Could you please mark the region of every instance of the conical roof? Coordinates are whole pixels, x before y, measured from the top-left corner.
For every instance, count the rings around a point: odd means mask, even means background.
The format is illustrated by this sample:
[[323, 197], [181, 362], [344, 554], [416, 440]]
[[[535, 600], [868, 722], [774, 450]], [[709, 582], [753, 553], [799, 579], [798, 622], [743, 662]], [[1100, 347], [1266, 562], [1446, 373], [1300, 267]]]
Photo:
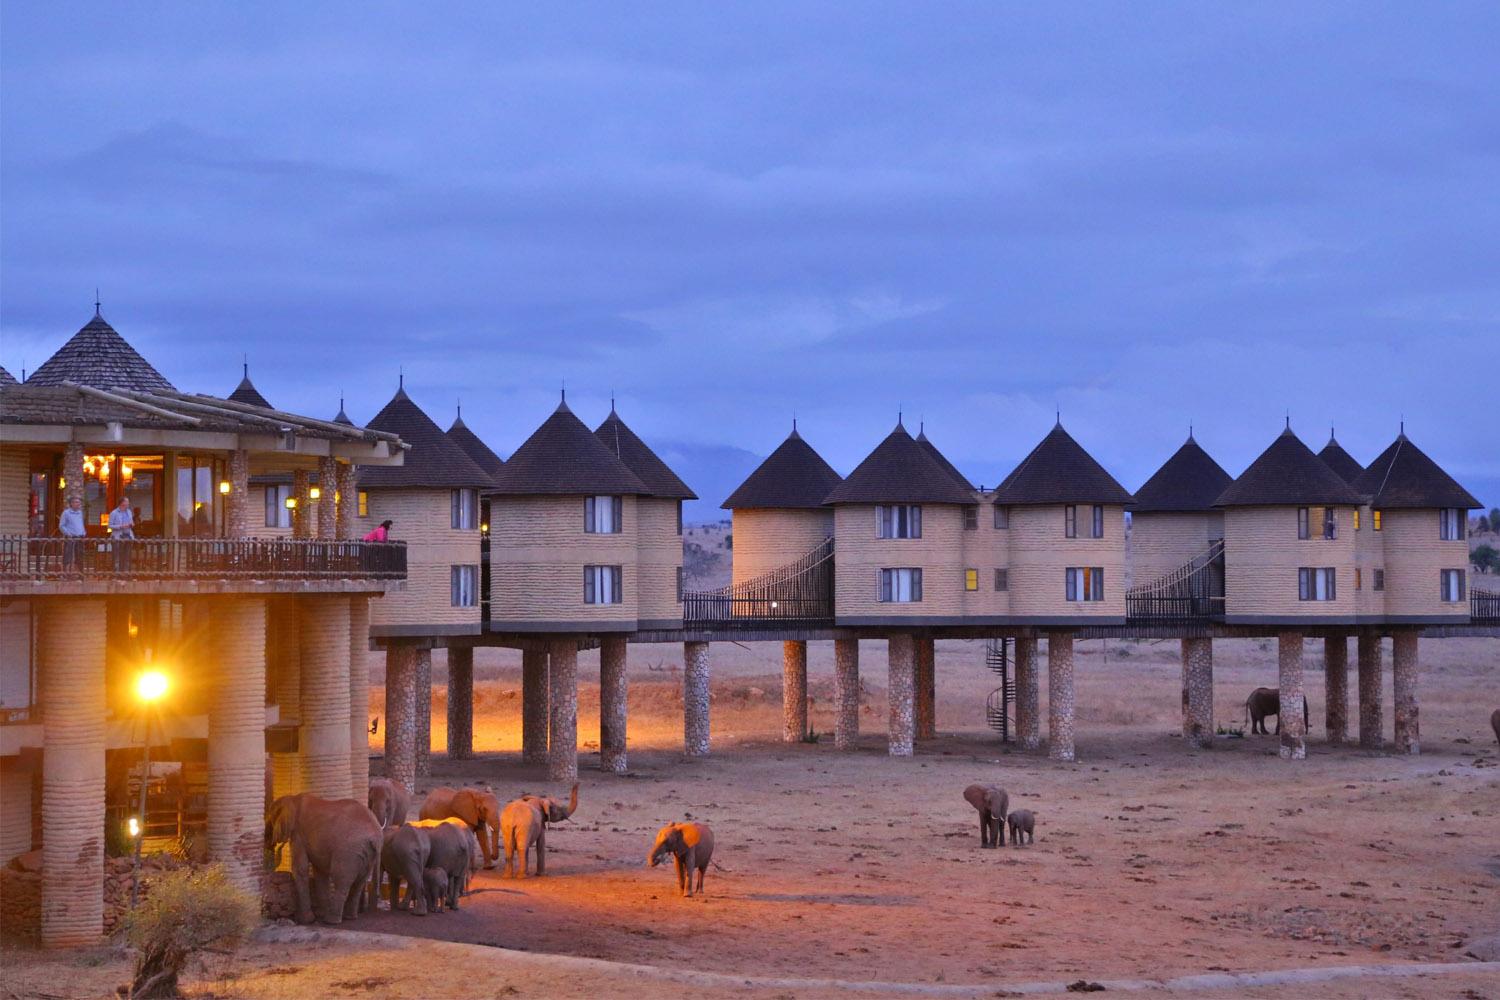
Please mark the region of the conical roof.
[[2, 366], [0, 366], [0, 385], [15, 385], [19, 384], [18, 380], [7, 370]]
[[101, 389], [123, 388], [147, 392], [163, 390], [176, 391], [174, 387], [96, 312], [95, 316], [29, 377], [28, 383], [41, 386], [58, 385], [68, 381]]
[[368, 428], [397, 434], [411, 447], [406, 451], [403, 465], [390, 467], [360, 466], [359, 487], [369, 489], [432, 488], [484, 488], [490, 486], [490, 477], [447, 437], [438, 425], [412, 401], [401, 386], [389, 403], [367, 424]]
[[1364, 468], [1339, 444], [1331, 431], [1329, 441], [1317, 454], [1325, 463], [1347, 483], [1353, 483], [1364, 473]]
[[1295, 435], [1288, 426], [1273, 442], [1217, 499], [1215, 507], [1327, 504], [1359, 505], [1360, 496]]
[[271, 409], [271, 405], [252, 383], [248, 374], [248, 364], [244, 364], [243, 378], [227, 398], [234, 401]]
[[972, 491], [961, 487], [951, 473], [930, 456], [926, 450], [911, 437], [899, 420], [897, 426], [825, 499], [825, 504], [914, 503], [973, 504], [976, 499]]
[[998, 506], [1088, 503], [1129, 505], [1133, 499], [1130, 493], [1072, 438], [1059, 422], [1002, 482], [991, 498]]
[[504, 464], [503, 460], [492, 450], [463, 422], [460, 410], [455, 420], [446, 433], [449, 439], [455, 443], [475, 464], [492, 477]]
[[794, 422], [791, 433], [740, 485], [721, 505], [723, 509], [819, 509], [832, 490], [842, 482], [842, 478], [800, 435]]
[[1372, 507], [1387, 509], [1414, 508], [1453, 508], [1474, 509], [1482, 506], [1478, 500], [1453, 479], [1402, 433], [1370, 466], [1353, 484], [1355, 491], [1369, 498]]
[[592, 433], [563, 401], [555, 411], [511, 456], [493, 477], [494, 485], [490, 492], [497, 495], [593, 495], [620, 494], [651, 495], [653, 491]]
[[930, 440], [925, 434], [925, 427], [919, 426], [919, 433], [915, 440], [932, 459], [936, 462], [963, 488], [967, 490], [974, 490], [973, 485], [967, 479], [941, 452]]
[[619, 458], [648, 487], [651, 496], [667, 499], [694, 500], [698, 497], [620, 418], [612, 405], [610, 414], [594, 433], [615, 456]]
[[1201, 512], [1211, 510], [1216, 500], [1231, 483], [1232, 478], [1196, 441], [1191, 433], [1186, 441], [1135, 493], [1135, 504], [1132, 509], [1135, 514], [1165, 512]]
[[332, 419], [333, 422], [343, 424], [350, 426], [356, 426], [346, 413], [343, 399], [341, 396], [338, 413]]

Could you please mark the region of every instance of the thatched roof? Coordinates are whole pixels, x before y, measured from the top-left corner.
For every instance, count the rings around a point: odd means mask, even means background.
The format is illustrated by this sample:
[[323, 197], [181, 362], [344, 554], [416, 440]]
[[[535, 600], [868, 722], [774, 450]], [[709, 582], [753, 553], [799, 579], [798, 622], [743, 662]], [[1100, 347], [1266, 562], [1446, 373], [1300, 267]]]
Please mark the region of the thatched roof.
[[939, 503], [949, 504], [971, 504], [977, 502], [973, 492], [965, 488], [914, 439], [899, 421], [897, 426], [825, 499], [825, 504]]
[[235, 401], [266, 408], [272, 408], [268, 400], [259, 392], [251, 381], [248, 372], [248, 362], [244, 365], [242, 379], [236, 387], [227, 398]]
[[1186, 441], [1135, 493], [1133, 513], [1202, 512], [1211, 510], [1219, 496], [1233, 482], [1232, 478], [1196, 441], [1191, 432]]
[[514, 453], [493, 478], [494, 485], [489, 492], [495, 495], [602, 495], [618, 494], [651, 495], [653, 491], [592, 433], [570, 409], [564, 401]]
[[819, 509], [831, 491], [842, 482], [842, 478], [800, 435], [794, 421], [791, 433], [740, 485], [721, 505], [723, 509]]
[[503, 460], [463, 422], [460, 409], [453, 423], [445, 434], [478, 466], [492, 478], [503, 466]]
[[410, 446], [403, 465], [387, 467], [362, 466], [359, 471], [359, 487], [363, 489], [448, 488], [487, 488], [491, 483], [490, 476], [474, 463], [405, 392], [403, 385], [388, 403], [368, 424], [367, 428], [396, 434]]
[[1133, 499], [1130, 493], [1072, 438], [1059, 422], [1001, 483], [992, 496], [993, 503], [1005, 506], [1087, 503], [1129, 505]]
[[123, 388], [147, 392], [173, 391], [174, 387], [96, 312], [95, 316], [27, 378], [27, 384], [39, 386], [59, 385], [69, 382], [101, 389]]
[[1355, 490], [1368, 498], [1373, 507], [1385, 509], [1416, 508], [1453, 508], [1474, 509], [1482, 506], [1478, 500], [1451, 477], [1402, 433], [1370, 466], [1353, 484]]
[[1215, 506], [1264, 506], [1326, 504], [1358, 506], [1361, 497], [1348, 484], [1298, 438], [1288, 426], [1273, 442], [1217, 499]]
[[651, 496], [667, 499], [694, 500], [698, 497], [620, 418], [612, 405], [610, 414], [594, 433], [600, 441], [636, 475], [648, 487]]
[[919, 425], [919, 433], [915, 440], [934, 461], [947, 471], [953, 480], [966, 490], [973, 490], [974, 486], [967, 479], [928, 438], [925, 433], [925, 427]]
[[1363, 474], [1364, 468], [1339, 444], [1331, 431], [1329, 441], [1318, 453], [1318, 457], [1346, 482], [1351, 484]]

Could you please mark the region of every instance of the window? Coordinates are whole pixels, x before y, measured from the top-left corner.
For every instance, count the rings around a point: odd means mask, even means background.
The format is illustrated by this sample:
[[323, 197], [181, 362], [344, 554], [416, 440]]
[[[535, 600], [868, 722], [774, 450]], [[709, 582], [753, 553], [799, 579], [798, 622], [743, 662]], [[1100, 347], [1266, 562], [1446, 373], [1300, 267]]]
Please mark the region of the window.
[[369, 512], [368, 495], [367, 491], [361, 490], [357, 492], [357, 516], [361, 517], [365, 517], [369, 516]]
[[455, 530], [475, 530], [478, 526], [478, 499], [477, 490], [469, 488], [451, 490], [450, 502], [451, 528]]
[[966, 530], [977, 530], [978, 520], [978, 505], [966, 505], [963, 509], [963, 528]]
[[917, 505], [880, 505], [876, 507], [878, 537], [884, 539], [916, 539], [922, 537], [922, 508]]
[[1008, 529], [1009, 525], [1009, 511], [1007, 507], [995, 506], [993, 509], [993, 527], [998, 530]]
[[584, 604], [622, 604], [623, 594], [622, 566], [584, 566]]
[[1353, 530], [1357, 532], [1361, 529], [1361, 513], [1359, 508], [1354, 508], [1352, 515], [1352, 520]]
[[1356, 591], [1362, 591], [1362, 570], [1359, 568], [1355, 568], [1354, 573], [1354, 582]]
[[478, 565], [453, 565], [450, 571], [450, 587], [451, 607], [477, 607], [478, 577]]
[[585, 533], [622, 533], [622, 520], [623, 498], [616, 496], [592, 496], [585, 498]]
[[1322, 531], [1322, 537], [1326, 540], [1332, 540], [1337, 538], [1337, 526], [1335, 508], [1330, 507], [1323, 508]]
[[994, 572], [994, 589], [998, 592], [1008, 590], [1008, 569], [998, 568]]
[[1309, 508], [1301, 507], [1298, 510], [1297, 537], [1300, 541], [1310, 538], [1310, 513]]
[[1298, 573], [1299, 601], [1336, 601], [1336, 589], [1335, 568], [1324, 568], [1299, 568]]
[[1091, 537], [1096, 538], [1104, 538], [1104, 505], [1093, 505], [1092, 509], [1091, 532]]
[[979, 574], [977, 569], [970, 568], [965, 570], [964, 581], [965, 579], [965, 590], [971, 592], [979, 591]]
[[1449, 603], [1456, 603], [1465, 600], [1465, 571], [1458, 569], [1445, 569], [1440, 571], [1440, 588], [1442, 601]]
[[1104, 600], [1103, 569], [1096, 567], [1081, 567], [1065, 569], [1065, 585], [1066, 599], [1071, 602], [1098, 602]]
[[1332, 507], [1299, 507], [1298, 512], [1298, 539], [1305, 540], [1312, 538], [1312, 532], [1315, 524], [1322, 539], [1331, 540], [1337, 538], [1336, 510]]
[[1374, 531], [1378, 532], [1382, 530], [1382, 512], [1379, 510], [1372, 510], [1372, 527]]
[[1439, 534], [1440, 540], [1450, 541], [1461, 540], [1465, 538], [1466, 516], [1464, 511], [1454, 508], [1439, 509]]
[[276, 528], [290, 528], [292, 524], [292, 511], [286, 507], [286, 501], [292, 494], [292, 486], [288, 484], [268, 485], [264, 488], [265, 507], [265, 527]]
[[1385, 572], [1382, 568], [1373, 570], [1372, 589], [1375, 591], [1384, 591], [1385, 587]]
[[922, 570], [918, 568], [894, 568], [879, 570], [879, 591], [878, 598], [880, 602], [913, 603], [922, 601]]
[[683, 502], [678, 500], [676, 506], [676, 534], [680, 537], [683, 533]]
[[678, 603], [682, 603], [684, 598], [684, 568], [679, 565], [676, 569], [676, 599]]
[[1065, 538], [1073, 538], [1077, 537], [1077, 508], [1073, 505], [1069, 505], [1064, 508], [1065, 512]]

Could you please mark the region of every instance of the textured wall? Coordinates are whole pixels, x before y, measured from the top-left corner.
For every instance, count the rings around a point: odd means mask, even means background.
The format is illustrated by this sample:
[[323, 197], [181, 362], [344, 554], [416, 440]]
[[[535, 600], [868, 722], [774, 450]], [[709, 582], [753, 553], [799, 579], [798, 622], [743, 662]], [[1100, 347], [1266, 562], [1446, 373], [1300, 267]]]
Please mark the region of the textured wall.
[[1325, 726], [1328, 743], [1335, 746], [1345, 744], [1348, 734], [1348, 638], [1344, 636], [1324, 638], [1325, 703]]
[[[874, 505], [845, 505], [835, 508], [836, 613], [840, 617], [922, 617], [962, 615], [963, 606], [962, 510], [958, 505], [923, 504], [921, 539], [878, 539]], [[923, 600], [918, 603], [879, 602], [879, 569], [907, 567], [923, 569]]]
[[1181, 639], [1181, 650], [1183, 685], [1183, 736], [1190, 745], [1202, 748], [1212, 747], [1215, 739], [1215, 727], [1213, 715], [1213, 642], [1209, 637]]
[[1374, 630], [1366, 629], [1359, 632], [1357, 640], [1358, 662], [1359, 738], [1360, 746], [1367, 749], [1378, 749], [1383, 745], [1382, 678], [1382, 647], [1380, 634]]
[[343, 798], [351, 787], [350, 762], [350, 616], [347, 596], [305, 598], [301, 600], [301, 724], [298, 743], [303, 766], [303, 790], [328, 798]]
[[800, 742], [808, 731], [807, 676], [807, 645], [805, 641], [784, 641], [783, 646], [783, 741], [790, 743]]
[[888, 694], [889, 704], [888, 727], [888, 753], [892, 756], [912, 756], [914, 752], [915, 726], [915, 642], [910, 634], [891, 635], [887, 641], [888, 663]]
[[[1337, 508], [1338, 539], [1297, 539], [1297, 507], [1253, 507], [1228, 509], [1225, 515], [1226, 566], [1226, 612], [1232, 621], [1237, 616], [1272, 616], [1283, 620], [1311, 616], [1339, 616], [1351, 619], [1355, 612], [1355, 533], [1352, 529], [1352, 508]], [[1335, 567], [1337, 601], [1299, 601], [1298, 571], [1300, 567]], [[1318, 534], [1319, 526], [1313, 525], [1313, 534]]]
[[[1010, 508], [1010, 614], [1022, 617], [1072, 618], [1105, 617], [1122, 618], [1125, 613], [1125, 542], [1122, 506], [1105, 506], [1103, 539], [1082, 537], [1089, 529], [1091, 505], [1078, 505], [1078, 538], [1066, 538], [1064, 506], [1058, 506], [1016, 507]], [[1101, 567], [1104, 572], [1104, 602], [1066, 601], [1066, 569], [1070, 567]]]
[[702, 756], [710, 753], [710, 677], [709, 644], [704, 642], [685, 642], [683, 684], [685, 753], [690, 756]]
[[524, 650], [522, 654], [523, 736], [522, 760], [529, 763], [539, 763], [547, 759], [549, 715], [549, 672], [548, 653], [544, 650]]
[[366, 801], [368, 796], [369, 768], [369, 692], [370, 682], [368, 666], [369, 598], [356, 596], [350, 599], [349, 643], [350, 669], [350, 685], [349, 706], [351, 795], [358, 801]]
[[391, 539], [407, 542], [408, 576], [406, 590], [391, 592], [372, 605], [372, 624], [378, 626], [408, 624], [479, 625], [481, 618], [478, 603], [471, 607], [453, 607], [451, 597], [451, 566], [458, 565], [480, 566], [480, 530], [457, 531], [451, 528], [451, 490], [419, 490], [367, 490], [369, 516], [360, 520], [359, 537], [386, 519], [392, 520]]
[[1075, 727], [1074, 638], [1072, 633], [1048, 633], [1049, 729], [1049, 758], [1062, 761], [1073, 761], [1075, 757]]
[[1306, 730], [1303, 711], [1304, 686], [1303, 673], [1303, 652], [1304, 638], [1301, 633], [1283, 632], [1278, 635], [1279, 688], [1282, 710], [1279, 717], [1280, 739], [1279, 754], [1284, 759], [1304, 760], [1306, 754]]
[[[258, 894], [262, 869], [262, 847], [265, 813], [265, 725], [266, 613], [264, 601], [245, 598], [218, 598], [208, 604], [215, 654], [206, 663], [210, 672], [208, 719], [208, 847], [210, 859], [224, 864], [234, 885]], [[347, 791], [348, 757], [343, 761], [344, 789], [334, 789], [334, 797], [341, 797]], [[347, 726], [347, 714], [340, 722]]]
[[935, 641], [929, 637], [916, 638], [914, 647], [915, 663], [915, 737], [920, 740], [936, 738], [936, 676]]
[[1416, 630], [1404, 629], [1393, 632], [1393, 682], [1395, 741], [1397, 753], [1416, 755], [1420, 752], [1419, 712], [1417, 699], [1419, 634]]
[[571, 640], [562, 640], [549, 643], [549, 736], [548, 775], [553, 782], [575, 781], [578, 773], [577, 750], [577, 643]]
[[1450, 616], [1466, 620], [1469, 613], [1468, 599], [1452, 604], [1441, 600], [1440, 569], [1469, 570], [1469, 549], [1467, 540], [1444, 541], [1439, 538], [1439, 515], [1436, 509], [1390, 510], [1383, 512], [1383, 531], [1369, 533], [1381, 539], [1386, 578], [1385, 585], [1385, 614], [1392, 616]]
[[1016, 708], [1017, 738], [1022, 749], [1033, 750], [1041, 747], [1040, 714], [1040, 677], [1039, 644], [1036, 638], [1018, 637], [1014, 641], [1015, 659]]
[[432, 686], [432, 658], [431, 649], [419, 648], [413, 651], [415, 682], [414, 719], [415, 723], [414, 742], [414, 752], [415, 772], [418, 777], [425, 777], [431, 774], [431, 730]]
[[[30, 450], [22, 447], [5, 446], [0, 448], [0, 535], [17, 535], [24, 536], [30, 534], [28, 513]], [[46, 528], [47, 533], [55, 533], [61, 510], [49, 512]]]
[[[640, 585], [638, 569], [638, 509], [635, 497], [624, 497], [621, 534], [589, 534], [584, 531], [584, 497], [495, 497], [491, 506], [492, 619], [495, 623], [553, 621], [632, 622], [636, 619]], [[584, 565], [622, 565], [624, 602], [610, 605], [584, 604]]]
[[1149, 584], [1173, 572], [1205, 552], [1215, 539], [1223, 537], [1224, 516], [1222, 512], [1164, 512], [1133, 515], [1128, 550], [1130, 586]]
[[743, 509], [732, 511], [732, 583], [739, 584], [796, 561], [834, 532], [834, 515], [832, 509], [780, 510]]
[[408, 792], [414, 792], [416, 775], [416, 667], [415, 650], [408, 646], [390, 646], [386, 653], [385, 707], [384, 720], [384, 776], [403, 785]]
[[450, 760], [468, 759], [473, 757], [473, 672], [474, 652], [472, 648], [453, 647], [447, 650], [447, 750]]
[[683, 538], [676, 530], [678, 501], [653, 498], [640, 498], [634, 503], [638, 523], [637, 588], [636, 602], [638, 618], [648, 621], [681, 621], [682, 605], [677, 598], [677, 571], [683, 566]]

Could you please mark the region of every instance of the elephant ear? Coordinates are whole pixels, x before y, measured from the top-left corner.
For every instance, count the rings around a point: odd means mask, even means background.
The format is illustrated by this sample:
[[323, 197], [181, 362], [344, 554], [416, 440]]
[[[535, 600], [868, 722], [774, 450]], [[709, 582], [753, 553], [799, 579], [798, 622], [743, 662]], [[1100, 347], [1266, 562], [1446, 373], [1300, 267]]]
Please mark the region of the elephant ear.
[[462, 790], [455, 793], [451, 800], [450, 813], [471, 826], [479, 825], [480, 819], [479, 804], [474, 793], [468, 790]]

